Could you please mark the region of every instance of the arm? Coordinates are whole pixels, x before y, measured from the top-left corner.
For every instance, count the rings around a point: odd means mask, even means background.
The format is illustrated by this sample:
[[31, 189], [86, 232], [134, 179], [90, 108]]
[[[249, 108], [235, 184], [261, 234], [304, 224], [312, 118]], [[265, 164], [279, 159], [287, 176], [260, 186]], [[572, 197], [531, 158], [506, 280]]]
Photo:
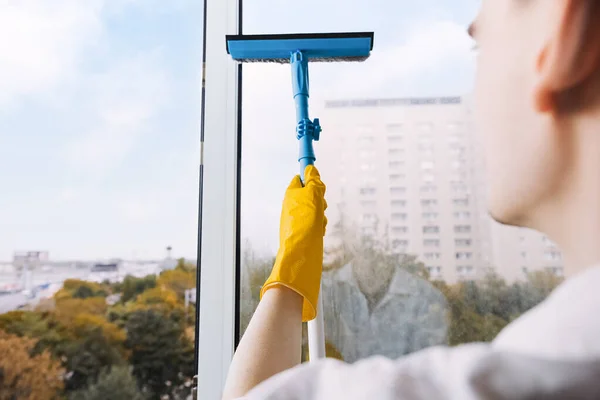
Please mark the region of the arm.
[[229, 372], [223, 398], [227, 400], [241, 397], [258, 384], [276, 374], [299, 364], [301, 359], [302, 323], [302, 308], [303, 298], [295, 292], [285, 287], [276, 287], [266, 292], [258, 306], [234, 356]]
[[243, 396], [250, 390], [266, 379], [299, 364], [301, 360], [302, 330], [302, 322], [315, 318], [320, 285], [323, 257], [323, 239], [326, 222], [324, 212], [326, 207], [325, 188], [315, 167], [309, 165], [305, 171], [305, 187], [296, 175], [286, 192], [280, 220], [280, 247], [271, 273], [261, 290], [261, 300], [237, 349], [230, 368], [223, 398], [227, 400]]

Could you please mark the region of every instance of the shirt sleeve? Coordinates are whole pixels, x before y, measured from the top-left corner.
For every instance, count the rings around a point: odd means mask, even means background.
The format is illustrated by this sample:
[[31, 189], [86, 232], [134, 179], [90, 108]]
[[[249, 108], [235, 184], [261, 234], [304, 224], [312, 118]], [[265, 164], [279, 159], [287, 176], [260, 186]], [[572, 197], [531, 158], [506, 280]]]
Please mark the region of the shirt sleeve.
[[360, 399], [378, 399], [443, 400], [450, 399], [473, 400], [479, 399], [512, 400], [539, 398], [552, 399], [566, 398], [591, 399], [600, 394], [600, 387], [597, 377], [600, 372], [600, 362], [565, 362], [542, 360], [518, 354], [495, 350], [487, 344], [470, 344], [454, 348], [440, 347], [431, 348], [397, 360], [375, 357], [352, 364], [348, 364], [335, 360], [325, 360], [311, 364], [304, 364], [277, 375], [254, 388], [244, 399], [249, 400], [264, 399], [268, 400], [289, 399], [303, 400]]

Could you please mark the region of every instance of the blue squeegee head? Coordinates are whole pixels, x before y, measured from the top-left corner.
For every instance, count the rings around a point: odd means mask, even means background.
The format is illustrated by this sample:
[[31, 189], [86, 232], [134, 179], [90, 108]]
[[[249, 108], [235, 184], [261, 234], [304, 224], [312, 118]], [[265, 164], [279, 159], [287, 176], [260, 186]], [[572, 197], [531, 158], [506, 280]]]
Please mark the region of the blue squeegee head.
[[358, 32], [356, 33], [294, 34], [262, 35], [230, 35], [226, 36], [227, 51], [235, 60], [243, 62], [258, 62], [289, 63], [291, 54], [299, 50], [312, 62], [329, 62], [364, 61], [369, 57], [373, 46], [373, 32]]

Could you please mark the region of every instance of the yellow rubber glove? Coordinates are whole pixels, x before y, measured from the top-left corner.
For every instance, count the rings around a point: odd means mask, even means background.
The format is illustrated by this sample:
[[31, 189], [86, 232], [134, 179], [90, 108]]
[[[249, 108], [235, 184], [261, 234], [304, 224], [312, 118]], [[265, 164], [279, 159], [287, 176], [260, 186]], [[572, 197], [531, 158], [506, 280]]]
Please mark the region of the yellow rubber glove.
[[271, 273], [261, 290], [261, 298], [268, 289], [279, 285], [288, 287], [304, 297], [302, 316], [304, 323], [315, 318], [321, 281], [323, 258], [323, 239], [327, 222], [324, 212], [327, 207], [324, 197], [326, 188], [320, 178], [318, 170], [313, 166], [307, 166], [305, 170], [305, 186], [303, 186], [299, 176], [294, 177], [286, 192], [283, 204], [280, 223], [280, 247]]

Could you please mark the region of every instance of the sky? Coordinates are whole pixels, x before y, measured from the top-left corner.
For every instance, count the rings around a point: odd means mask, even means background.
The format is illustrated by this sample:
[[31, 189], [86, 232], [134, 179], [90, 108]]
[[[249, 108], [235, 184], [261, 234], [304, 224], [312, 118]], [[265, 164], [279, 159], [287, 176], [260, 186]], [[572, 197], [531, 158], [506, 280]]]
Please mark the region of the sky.
[[[113, 258], [164, 258], [166, 246], [173, 246], [173, 255], [195, 259], [197, 237], [202, 8], [201, 0], [0, 0], [0, 117], [0, 261], [10, 261], [14, 251], [46, 250], [53, 260]], [[479, 0], [349, 0], [342, 3], [337, 0], [259, 0], [244, 2], [244, 33], [269, 33], [351, 31], [375, 31], [374, 55], [363, 64], [332, 64], [311, 66], [311, 111], [315, 117], [327, 98], [459, 95], [469, 93], [474, 73], [472, 43], [464, 31], [478, 10]], [[297, 172], [293, 104], [290, 94], [289, 70], [285, 66], [253, 65], [243, 66], [242, 235], [258, 248], [270, 252], [276, 244], [281, 198], [290, 178]]]

